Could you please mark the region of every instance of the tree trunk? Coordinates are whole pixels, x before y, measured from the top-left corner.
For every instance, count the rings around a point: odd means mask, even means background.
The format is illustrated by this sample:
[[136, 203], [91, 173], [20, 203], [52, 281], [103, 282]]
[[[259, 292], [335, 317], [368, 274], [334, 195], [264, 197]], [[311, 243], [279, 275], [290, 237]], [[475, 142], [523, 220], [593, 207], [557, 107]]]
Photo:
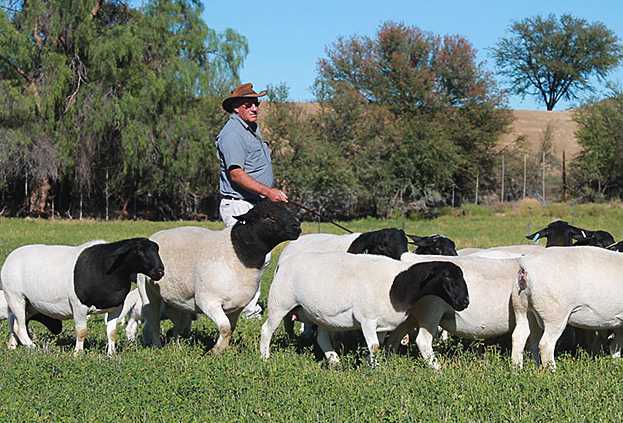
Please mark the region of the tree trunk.
[[42, 181], [36, 181], [34, 188], [31, 193], [30, 198], [30, 202], [29, 213], [34, 214], [40, 215], [46, 213], [46, 207], [51, 187], [49, 180], [47, 178]]

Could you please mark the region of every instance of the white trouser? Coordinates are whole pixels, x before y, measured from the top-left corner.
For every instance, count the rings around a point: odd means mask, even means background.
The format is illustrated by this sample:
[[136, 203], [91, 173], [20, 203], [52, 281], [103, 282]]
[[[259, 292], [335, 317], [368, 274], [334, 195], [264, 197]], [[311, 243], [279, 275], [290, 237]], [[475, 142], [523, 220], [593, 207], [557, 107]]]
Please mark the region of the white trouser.
[[[220, 203], [219, 211], [222, 220], [228, 228], [232, 226], [238, 221], [233, 217], [245, 214], [255, 205], [245, 200], [229, 199], [222, 199]], [[242, 310], [242, 315], [246, 317], [261, 317], [262, 307], [257, 303], [261, 292], [261, 284], [260, 284], [257, 291], [252, 299], [246, 307]], [[270, 251], [266, 256], [265, 263], [265, 268], [270, 263], [271, 257]]]

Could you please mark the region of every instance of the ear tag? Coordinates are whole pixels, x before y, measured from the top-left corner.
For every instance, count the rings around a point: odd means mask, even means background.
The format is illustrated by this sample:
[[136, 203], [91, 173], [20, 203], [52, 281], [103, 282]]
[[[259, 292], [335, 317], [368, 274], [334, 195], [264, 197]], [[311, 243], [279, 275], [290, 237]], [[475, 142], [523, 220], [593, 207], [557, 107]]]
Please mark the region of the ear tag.
[[534, 238], [533, 240], [537, 245], [539, 242], [539, 233], [537, 233]]
[[368, 254], [369, 252], [367, 248], [366, 250], [364, 250], [363, 254]]

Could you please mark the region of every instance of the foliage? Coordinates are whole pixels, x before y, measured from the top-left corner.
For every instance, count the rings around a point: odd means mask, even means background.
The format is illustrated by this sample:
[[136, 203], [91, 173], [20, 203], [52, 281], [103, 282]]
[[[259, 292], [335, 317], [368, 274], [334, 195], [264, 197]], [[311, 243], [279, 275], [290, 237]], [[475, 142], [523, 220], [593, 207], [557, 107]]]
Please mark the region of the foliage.
[[[215, 325], [204, 316], [194, 323], [189, 338], [168, 342], [161, 351], [130, 344], [119, 326], [118, 353], [113, 359], [105, 356], [106, 335], [102, 316], [90, 318], [84, 354], [72, 356], [75, 335], [71, 320], [64, 323], [63, 333], [54, 337], [37, 322], [30, 322], [39, 348], [33, 350], [0, 348], [3, 377], [0, 381], [0, 419], [4, 421], [99, 421], [103, 422], [136, 421], [262, 421], [281, 422], [304, 421], [353, 422], [384, 421], [466, 421], [466, 416], [475, 421], [610, 421], [623, 419], [620, 407], [623, 391], [620, 384], [610, 382], [619, 378], [623, 363], [609, 357], [557, 356], [558, 372], [536, 369], [529, 359], [523, 371], [512, 368], [508, 355], [497, 347], [453, 341], [434, 345], [443, 368], [435, 373], [420, 359], [416, 346], [410, 345], [399, 355], [383, 355], [374, 369], [366, 363], [366, 351], [358, 344], [345, 346], [341, 363], [332, 367], [320, 358], [313, 345], [287, 338], [281, 327], [274, 335], [269, 361], [259, 359], [260, 320], [240, 320], [228, 351], [218, 357], [206, 354], [218, 335]], [[147, 236], [162, 229], [189, 223], [220, 230], [221, 223], [171, 222], [109, 222], [4, 218], [0, 220], [0, 264], [11, 250], [27, 243], [63, 243], [75, 245], [89, 239], [102, 238], [112, 241], [126, 237]], [[474, 207], [473, 216], [447, 216], [433, 220], [404, 222], [407, 232], [422, 235], [441, 233], [457, 240], [457, 247], [481, 247], [524, 242], [527, 216], [507, 204], [492, 214], [484, 206]], [[574, 206], [561, 204], [535, 208], [531, 216], [532, 230], [560, 218], [589, 229], [606, 228], [619, 240], [623, 235], [623, 210], [619, 204]], [[359, 231], [401, 226], [400, 220], [364, 219], [347, 223], [351, 229]], [[273, 268], [265, 271], [261, 301], [265, 305]], [[308, 222], [302, 226], [305, 233], [316, 232], [316, 225]], [[335, 227], [323, 223], [321, 231], [340, 233]], [[0, 322], [0, 331], [7, 336], [7, 321]], [[279, 246], [272, 259], [273, 267], [283, 246]]]
[[594, 89], [590, 79], [594, 75], [599, 81], [604, 80], [608, 73], [617, 67], [623, 55], [622, 47], [613, 32], [599, 22], [591, 23], [564, 13], [559, 20], [552, 14], [545, 18], [537, 16], [514, 22], [509, 28], [510, 36], [499, 40], [491, 51], [500, 74], [508, 78], [511, 91], [522, 96], [533, 95], [551, 111], [561, 99], [570, 100], [577, 99], [580, 92]]
[[579, 108], [574, 114], [574, 120], [581, 126], [575, 134], [582, 149], [572, 163], [573, 186], [577, 191], [578, 197], [584, 196], [591, 201], [602, 198], [619, 198], [623, 192], [623, 172], [620, 165], [623, 160], [623, 93], [615, 91], [609, 99]]
[[14, 194], [22, 186], [34, 185], [27, 212], [43, 212], [54, 196], [70, 198], [95, 196], [93, 202], [101, 204], [110, 198], [117, 206], [138, 200], [160, 211], [162, 216], [190, 215], [194, 204], [217, 190], [215, 148], [212, 141], [225, 116], [215, 98], [222, 96], [238, 81], [239, 69], [248, 51], [246, 39], [230, 30], [218, 35], [200, 19], [201, 5], [197, 0], [153, 0], [137, 10], [120, 1], [95, 0], [80, 2], [54, 0], [43, 2], [23, 2], [19, 8], [17, 3], [0, 11], [0, 103], [9, 105], [0, 112], [0, 133], [4, 189]]
[[454, 186], [463, 194], [469, 193], [468, 184], [480, 173], [487, 182], [485, 169], [490, 168], [491, 151], [499, 136], [510, 121], [510, 116], [498, 108], [503, 100], [492, 79], [475, 60], [475, 52], [466, 40], [457, 36], [440, 37], [399, 23], [389, 22], [382, 25], [374, 38], [357, 36], [341, 38], [327, 50], [327, 57], [318, 62], [318, 77], [314, 86], [322, 109], [318, 117], [317, 128], [339, 154], [350, 162], [348, 176], [359, 182], [366, 192], [355, 192], [361, 203], [381, 213], [385, 203], [385, 212], [390, 214], [393, 208], [411, 202], [416, 198], [446, 193]]

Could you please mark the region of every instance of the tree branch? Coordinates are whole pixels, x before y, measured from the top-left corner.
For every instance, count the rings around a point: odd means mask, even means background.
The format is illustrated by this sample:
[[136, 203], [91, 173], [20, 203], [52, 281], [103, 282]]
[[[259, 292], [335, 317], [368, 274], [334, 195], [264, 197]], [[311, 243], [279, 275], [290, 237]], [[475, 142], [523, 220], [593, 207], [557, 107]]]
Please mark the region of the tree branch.
[[39, 114], [42, 115], [42, 110], [40, 102], [40, 97], [38, 89], [36, 85], [32, 79], [20, 68], [8, 60], [5, 62], [26, 80], [33, 93], [36, 98], [36, 104]]

